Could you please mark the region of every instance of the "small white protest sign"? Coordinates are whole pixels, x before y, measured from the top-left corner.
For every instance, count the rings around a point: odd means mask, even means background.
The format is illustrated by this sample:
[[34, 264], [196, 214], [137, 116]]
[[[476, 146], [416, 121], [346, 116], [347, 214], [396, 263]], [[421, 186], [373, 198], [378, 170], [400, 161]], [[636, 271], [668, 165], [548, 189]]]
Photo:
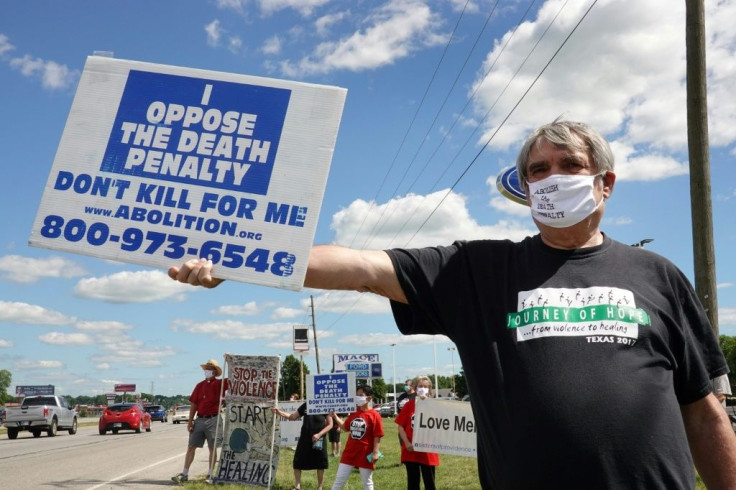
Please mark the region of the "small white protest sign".
[[[280, 439], [279, 444], [280, 446], [295, 447], [297, 444], [300, 436], [303, 419], [291, 420], [285, 417], [280, 417]], [[290, 401], [286, 402], [279, 402], [278, 407], [283, 411], [287, 413], [292, 413], [297, 411], [300, 406], [305, 402], [302, 401]]]
[[302, 288], [346, 95], [344, 88], [92, 56], [86, 62], [29, 240], [30, 245], [165, 269], [189, 259], [204, 257], [214, 261], [216, 277], [294, 290]]
[[423, 400], [417, 397], [413, 422], [413, 435], [412, 439], [414, 450], [421, 452], [430, 452], [472, 457], [477, 457], [477, 431], [470, 403], [450, 400], [428, 399]]

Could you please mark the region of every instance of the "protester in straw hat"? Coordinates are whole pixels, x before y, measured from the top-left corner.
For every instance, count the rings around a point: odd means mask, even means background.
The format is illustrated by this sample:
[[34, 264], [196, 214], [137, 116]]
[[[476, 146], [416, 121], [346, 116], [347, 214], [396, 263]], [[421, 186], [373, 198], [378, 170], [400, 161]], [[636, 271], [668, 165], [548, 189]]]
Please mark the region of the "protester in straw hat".
[[220, 397], [228, 388], [228, 380], [216, 379], [223, 374], [217, 360], [211, 359], [200, 365], [204, 373], [205, 379], [196, 385], [189, 399], [191, 405], [187, 425], [189, 433], [189, 438], [183, 471], [172, 478], [175, 483], [187, 482], [189, 469], [194, 459], [196, 448], [202, 448], [206, 439], [209, 450], [209, 461], [207, 479], [211, 478], [211, 470], [217, 457], [215, 445], [215, 439], [220, 403]]

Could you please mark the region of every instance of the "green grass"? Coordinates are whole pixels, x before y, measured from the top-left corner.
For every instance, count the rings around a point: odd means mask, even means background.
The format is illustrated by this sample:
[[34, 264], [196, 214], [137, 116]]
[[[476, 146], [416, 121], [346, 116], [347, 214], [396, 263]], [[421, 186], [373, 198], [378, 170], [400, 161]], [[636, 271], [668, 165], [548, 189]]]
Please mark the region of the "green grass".
[[[396, 425], [392, 418], [383, 418], [385, 436], [382, 440], [380, 449], [384, 456], [378, 463], [373, 475], [374, 487], [378, 489], [401, 489], [406, 487], [406, 475], [404, 467], [400, 463], [400, 450]], [[436, 470], [436, 485], [439, 490], [454, 490], [460, 488], [467, 490], [480, 489], [477, 468], [477, 462], [475, 458], [445, 455], [440, 455], [440, 465]], [[294, 483], [292, 465], [294, 450], [281, 448], [279, 463], [273, 490], [292, 490]], [[323, 490], [329, 490], [334, 480], [340, 458], [329, 458], [329, 467], [325, 472]], [[316, 471], [303, 471], [301, 489], [312, 490], [317, 488]], [[183, 486], [187, 489], [201, 490], [212, 488], [203, 481], [205, 475], [196, 475], [197, 481], [189, 481]], [[355, 469], [344, 488], [346, 490], [358, 490], [362, 488], [359, 473]], [[216, 486], [218, 488], [235, 490], [245, 488], [241, 485], [229, 484]], [[347, 438], [343, 433], [342, 439], [343, 447]]]
[[[385, 436], [381, 443], [381, 451], [384, 455], [377, 465], [373, 478], [375, 488], [391, 490], [406, 488], [406, 476], [404, 468], [400, 463], [400, 451], [396, 425], [391, 418], [383, 418]], [[436, 470], [436, 484], [438, 489], [443, 490], [458, 489], [471, 490], [480, 488], [477, 470], [477, 463], [475, 458], [445, 455], [440, 455], [440, 465]], [[292, 464], [294, 451], [282, 448], [275, 483], [272, 488], [276, 490], [288, 490], [294, 487]], [[330, 467], [325, 472], [323, 490], [329, 490], [334, 480], [340, 458], [329, 458]], [[189, 490], [199, 490], [209, 489], [213, 487], [204, 482], [205, 475], [192, 475], [193, 480], [182, 486]], [[316, 471], [302, 471], [302, 490], [317, 489]], [[344, 488], [348, 490], [358, 490], [362, 488], [357, 469], [351, 476]], [[233, 484], [216, 486], [224, 490], [242, 490], [245, 486]], [[706, 490], [706, 486], [698, 475], [695, 490]], [[84, 421], [79, 426], [96, 425], [97, 421]], [[344, 447], [346, 438], [343, 434], [342, 441]], [[0, 428], [0, 434], [4, 434], [5, 430]]]

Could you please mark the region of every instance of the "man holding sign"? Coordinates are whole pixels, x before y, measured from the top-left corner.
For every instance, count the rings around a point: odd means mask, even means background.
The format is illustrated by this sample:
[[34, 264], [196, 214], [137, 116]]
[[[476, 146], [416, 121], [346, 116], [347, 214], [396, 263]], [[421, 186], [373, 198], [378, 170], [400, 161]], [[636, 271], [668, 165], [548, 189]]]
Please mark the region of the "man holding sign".
[[[456, 345], [465, 370], [478, 432], [478, 467], [483, 488], [693, 488], [695, 480], [694, 465], [709, 488], [736, 488], [736, 437], [725, 412], [711, 392], [710, 380], [729, 371], [706, 315], [686, 277], [673, 264], [651, 252], [614, 241], [599, 229], [615, 180], [612, 151], [602, 135], [585, 124], [558, 120], [537, 129], [523, 144], [516, 164], [539, 234], [516, 243], [505, 240], [459, 241], [450, 246], [408, 250], [366, 251], [330, 246], [312, 248], [304, 285], [310, 288], [369, 291], [389, 298], [399, 329], [405, 334], [446, 334]], [[169, 270], [172, 279], [212, 288], [222, 281], [212, 277], [212, 263], [193, 259]]]

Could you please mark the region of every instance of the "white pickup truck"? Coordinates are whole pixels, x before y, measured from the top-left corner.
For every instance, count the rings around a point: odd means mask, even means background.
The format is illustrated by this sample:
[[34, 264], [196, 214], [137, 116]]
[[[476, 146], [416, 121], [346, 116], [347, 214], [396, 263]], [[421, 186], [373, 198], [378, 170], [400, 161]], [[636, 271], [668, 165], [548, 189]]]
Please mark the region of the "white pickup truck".
[[6, 407], [4, 416], [2, 421], [9, 439], [16, 439], [19, 431], [28, 430], [35, 437], [39, 437], [44, 430], [49, 437], [55, 437], [58, 429], [68, 430], [69, 434], [77, 434], [77, 413], [74, 409], [69, 407], [65, 398], [58, 396], [42, 396], [29, 396], [24, 399], [20, 406]]

